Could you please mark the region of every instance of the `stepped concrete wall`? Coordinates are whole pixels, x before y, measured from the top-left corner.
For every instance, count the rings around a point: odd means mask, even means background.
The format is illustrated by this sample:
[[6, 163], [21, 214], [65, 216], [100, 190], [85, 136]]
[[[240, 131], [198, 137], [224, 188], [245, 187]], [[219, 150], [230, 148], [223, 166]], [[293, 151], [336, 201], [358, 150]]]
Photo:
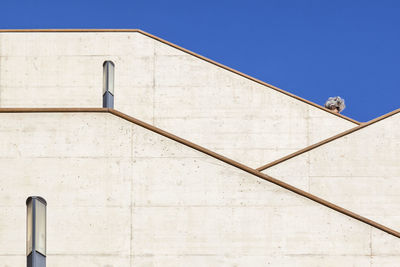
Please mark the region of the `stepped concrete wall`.
[[325, 199], [396, 230], [400, 231], [400, 197], [398, 193], [400, 189], [400, 167], [399, 163], [400, 153], [400, 112], [352, 133], [304, 153], [267, 169], [263, 172]]
[[167, 138], [106, 113], [2, 113], [0, 123], [0, 166], [1, 170], [0, 199], [1, 206], [0, 227], [0, 266], [25, 266], [25, 199], [30, 195], [41, 195], [48, 201], [48, 266], [62, 267], [74, 265], [78, 267], [109, 266], [260, 266], [268, 265], [275, 266], [397, 266], [400, 259], [400, 239], [316, 203]]
[[112, 60], [115, 64], [115, 108], [120, 111], [178, 135], [254, 168], [355, 126], [356, 124], [215, 65], [138, 32], [124, 33], [113, 32], [25, 33], [0, 33], [0, 107], [102, 107], [102, 65], [105, 60]]

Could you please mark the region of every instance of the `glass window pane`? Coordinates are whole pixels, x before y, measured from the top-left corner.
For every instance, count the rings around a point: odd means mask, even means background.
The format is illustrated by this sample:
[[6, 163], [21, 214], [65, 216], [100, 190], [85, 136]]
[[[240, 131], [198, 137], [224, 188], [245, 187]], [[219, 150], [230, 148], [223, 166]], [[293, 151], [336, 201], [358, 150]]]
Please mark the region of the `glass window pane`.
[[46, 207], [41, 201], [37, 200], [36, 201], [36, 228], [35, 243], [36, 251], [40, 252], [41, 254], [46, 255]]
[[105, 61], [103, 64], [103, 96], [105, 92], [108, 91], [113, 95], [114, 95], [114, 66], [113, 62], [109, 61]]
[[114, 94], [114, 65], [110, 62], [109, 61], [108, 74], [108, 89], [113, 96]]
[[27, 234], [26, 241], [27, 239], [26, 250], [26, 255], [28, 256], [32, 251], [32, 222], [32, 200], [28, 202], [27, 209]]
[[103, 96], [104, 94], [107, 90], [107, 62], [104, 62], [103, 67]]

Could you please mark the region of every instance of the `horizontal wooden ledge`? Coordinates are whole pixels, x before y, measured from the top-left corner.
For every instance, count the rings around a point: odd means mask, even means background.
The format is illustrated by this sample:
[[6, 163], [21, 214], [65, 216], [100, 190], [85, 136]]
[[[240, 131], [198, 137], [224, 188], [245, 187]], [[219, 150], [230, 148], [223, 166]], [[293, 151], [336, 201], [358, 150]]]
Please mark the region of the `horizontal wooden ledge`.
[[28, 113], [32, 112], [33, 113], [48, 112], [52, 113], [57, 112], [109, 112], [109, 108], [54, 108], [48, 107], [50, 108], [0, 108], [0, 113]]

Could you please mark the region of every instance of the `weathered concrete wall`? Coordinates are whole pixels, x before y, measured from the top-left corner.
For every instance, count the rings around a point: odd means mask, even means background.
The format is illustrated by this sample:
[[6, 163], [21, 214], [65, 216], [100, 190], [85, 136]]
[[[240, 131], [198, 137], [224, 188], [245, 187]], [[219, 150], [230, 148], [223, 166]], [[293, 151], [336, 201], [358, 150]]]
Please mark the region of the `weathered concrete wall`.
[[265, 266], [397, 266], [400, 259], [400, 239], [394, 237], [251, 175], [187, 147], [111, 115], [100, 113], [87, 113], [75, 114], [49, 113], [4, 114], [0, 115], [0, 166], [1, 172], [0, 195], [0, 266], [25, 266], [25, 198], [30, 195], [42, 195], [48, 202], [48, 266], [62, 267], [74, 265], [78, 267], [111, 266]]
[[255, 168], [309, 145], [355, 126], [355, 124], [250, 80], [139, 33], [0, 33], [0, 107], [102, 107], [102, 63], [106, 60], [112, 60], [116, 66], [115, 108], [134, 117], [138, 118]]
[[0, 195], [0, 232], [1, 254], [6, 259], [0, 261], [0, 266], [24, 266], [26, 210], [24, 199], [30, 195], [43, 195], [48, 201], [48, 266], [71, 266], [72, 261], [74, 266], [129, 266], [130, 262], [131, 210], [130, 206], [131, 150], [131, 125], [122, 121], [110, 119], [111, 115], [71, 114], [0, 114], [0, 168], [1, 172]]
[[264, 172], [330, 201], [343, 207], [367, 217], [396, 230], [400, 231], [400, 198], [399, 194], [400, 188], [400, 113], [397, 114], [312, 150], [267, 169]]

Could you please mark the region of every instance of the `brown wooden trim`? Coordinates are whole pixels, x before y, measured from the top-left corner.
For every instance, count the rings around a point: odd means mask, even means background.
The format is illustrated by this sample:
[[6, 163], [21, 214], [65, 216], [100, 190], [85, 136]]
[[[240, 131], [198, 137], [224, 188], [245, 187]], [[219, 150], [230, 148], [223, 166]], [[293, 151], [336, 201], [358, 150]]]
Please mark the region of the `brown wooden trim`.
[[279, 159], [264, 165], [256, 169], [258, 171], [263, 171], [273, 166], [283, 162], [297, 156], [330, 142], [347, 135], [354, 132], [371, 125], [377, 122], [387, 118], [395, 114], [400, 112], [400, 108], [391, 112], [379, 117], [372, 120], [366, 123], [360, 124], [360, 125], [348, 130], [326, 139], [314, 144], [295, 152], [288, 155]]
[[8, 30], [0, 30], [0, 33], [5, 32], [3, 33], [34, 32], [90, 32], [137, 32], [163, 43], [182, 51], [217, 66], [241, 76], [259, 84], [263, 85], [296, 99], [320, 109], [339, 117], [359, 125], [360, 122], [338, 113], [336, 113], [324, 107], [310, 101], [288, 92], [275, 86], [269, 84], [236, 70], [193, 52], [163, 39], [138, 29], [12, 29]]
[[189, 147], [222, 161], [232, 166], [254, 175], [262, 179], [277, 185], [329, 208], [381, 230], [400, 239], [400, 233], [392, 229], [378, 223], [374, 221], [343, 208], [316, 196], [277, 179], [262, 173], [252, 168], [235, 161], [189, 141], [163, 130], [118, 111], [113, 109], [98, 108], [28, 108], [24, 109], [18, 108], [15, 109], [11, 108], [0, 108], [0, 113], [10, 113], [15, 112], [19, 113], [26, 112], [28, 113], [33, 112], [108, 112], [120, 118], [140, 126]]
[[68, 113], [79, 112], [107, 112], [110, 110], [107, 108], [0, 108], [0, 113], [47, 113], [45, 112], [51, 113], [64, 112]]
[[1, 32], [10, 33], [18, 33], [23, 32], [21, 33], [32, 32], [81, 32], [139, 32], [142, 30], [136, 29], [0, 29], [0, 34]]

